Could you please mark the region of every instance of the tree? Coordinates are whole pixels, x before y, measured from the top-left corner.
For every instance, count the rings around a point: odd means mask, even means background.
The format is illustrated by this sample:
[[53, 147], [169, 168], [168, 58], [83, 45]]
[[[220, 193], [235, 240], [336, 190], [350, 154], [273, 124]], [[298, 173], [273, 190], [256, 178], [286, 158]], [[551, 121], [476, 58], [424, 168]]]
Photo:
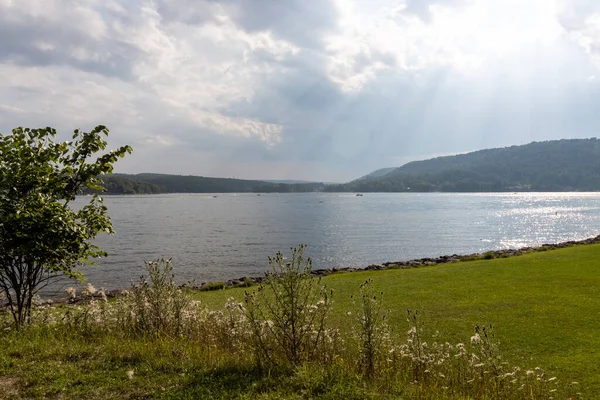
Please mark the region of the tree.
[[89, 133], [75, 130], [71, 141], [55, 142], [56, 130], [52, 128], [32, 129], [18, 127], [9, 135], [0, 135], [0, 293], [5, 295], [17, 328], [30, 320], [33, 296], [53, 279], [61, 276], [83, 279], [78, 267], [87, 264], [93, 264], [93, 258], [107, 255], [101, 249], [90, 242], [99, 232], [114, 233], [107, 211], [100, 196], [94, 194], [89, 203], [75, 211], [69, 204], [85, 189], [102, 190], [100, 175], [112, 173], [114, 163], [132, 150], [131, 146], [124, 146], [97, 157], [95, 161], [88, 160], [96, 153], [105, 150], [107, 144], [103, 137], [108, 135], [108, 129], [103, 126], [98, 126]]

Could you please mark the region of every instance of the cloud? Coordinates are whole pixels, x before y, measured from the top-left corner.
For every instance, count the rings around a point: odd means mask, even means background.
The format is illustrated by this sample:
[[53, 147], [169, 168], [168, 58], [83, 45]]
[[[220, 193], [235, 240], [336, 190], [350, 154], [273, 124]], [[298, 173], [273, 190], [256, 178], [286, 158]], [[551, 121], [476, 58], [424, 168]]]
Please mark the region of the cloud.
[[597, 136], [600, 119], [594, 109], [600, 98], [600, 86], [594, 78], [600, 74], [600, 11], [595, 1], [443, 0], [397, 2], [388, 0], [273, 1], [269, 0], [89, 1], [77, 0], [0, 0], [0, 132], [7, 132], [16, 125], [53, 126], [66, 133], [77, 127], [85, 129], [101, 123], [111, 127], [110, 145], [132, 144], [135, 153], [118, 164], [121, 172], [162, 172], [251, 178], [349, 180], [381, 167], [426, 156], [567, 137]]
[[405, 8], [402, 11], [403, 13], [416, 15], [419, 18], [424, 22], [429, 23], [432, 21], [433, 16], [432, 9], [436, 7], [461, 7], [473, 2], [470, 0], [406, 0]]
[[94, 8], [81, 5], [70, 7], [61, 1], [53, 0], [42, 1], [32, 0], [25, 6], [20, 2], [4, 1], [0, 6], [0, 35], [3, 39], [0, 43], [0, 61], [9, 62], [23, 66], [69, 65], [75, 68], [110, 76], [115, 76], [125, 79], [133, 78], [133, 64], [136, 58], [141, 56], [140, 50], [123, 38], [118, 37], [121, 29], [132, 21], [128, 18], [123, 18], [109, 8], [103, 8], [104, 15]]
[[576, 0], [561, 9], [558, 20], [561, 24], [572, 40], [579, 45], [600, 65], [600, 5], [597, 1], [583, 0]]
[[269, 31], [276, 37], [290, 42], [301, 47], [312, 48], [322, 47], [324, 37], [337, 29], [338, 10], [334, 1], [330, 0], [290, 0], [284, 1], [262, 0], [226, 0], [225, 4], [231, 5], [231, 14], [233, 19], [243, 29], [248, 32], [260, 32]]

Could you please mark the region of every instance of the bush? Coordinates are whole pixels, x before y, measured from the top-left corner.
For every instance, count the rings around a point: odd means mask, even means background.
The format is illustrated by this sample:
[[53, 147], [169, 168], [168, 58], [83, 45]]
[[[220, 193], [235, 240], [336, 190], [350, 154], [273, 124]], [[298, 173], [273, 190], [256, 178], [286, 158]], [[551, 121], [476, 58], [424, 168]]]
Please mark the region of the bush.
[[357, 317], [359, 327], [358, 331], [359, 347], [359, 366], [362, 374], [368, 378], [373, 378], [375, 374], [379, 371], [379, 366], [384, 350], [386, 342], [389, 338], [388, 328], [386, 322], [388, 311], [384, 310], [382, 306], [382, 300], [383, 292], [376, 292], [373, 287], [373, 281], [369, 279], [359, 286], [360, 303], [360, 310]]
[[177, 336], [183, 332], [184, 324], [184, 314], [190, 304], [190, 299], [177, 285], [174, 280], [173, 269], [171, 260], [160, 259], [155, 261], [146, 262], [146, 268], [149, 275], [149, 282], [145, 277], [141, 277], [140, 282], [129, 291], [124, 298], [118, 300], [119, 311], [122, 326], [125, 330], [135, 334], [144, 334]]
[[112, 173], [113, 165], [119, 158], [132, 151], [131, 147], [125, 146], [98, 156], [95, 161], [90, 159], [106, 148], [107, 144], [103, 137], [108, 135], [108, 129], [101, 125], [88, 132], [75, 130], [71, 142], [55, 142], [56, 130], [48, 127], [40, 129], [16, 128], [8, 135], [0, 134], [0, 291], [6, 299], [16, 327], [30, 322], [34, 296], [52, 281], [62, 276], [80, 279], [84, 277], [77, 268], [87, 264], [93, 264], [92, 259], [106, 255], [91, 241], [101, 232], [114, 233], [107, 211], [100, 196], [94, 195], [88, 203], [76, 211], [68, 206], [86, 189], [103, 190], [99, 176]]
[[311, 260], [303, 257], [305, 246], [301, 245], [297, 248], [293, 248], [291, 262], [286, 262], [281, 252], [268, 260], [273, 272], [267, 274], [265, 283], [259, 286], [258, 290], [246, 293], [245, 300], [248, 320], [251, 328], [255, 356], [259, 364], [277, 365], [283, 363], [294, 366], [306, 361], [313, 361], [325, 354], [326, 339], [331, 340], [330, 333], [326, 328], [326, 320], [331, 304], [332, 291], [320, 285], [320, 278], [314, 278], [311, 274]]

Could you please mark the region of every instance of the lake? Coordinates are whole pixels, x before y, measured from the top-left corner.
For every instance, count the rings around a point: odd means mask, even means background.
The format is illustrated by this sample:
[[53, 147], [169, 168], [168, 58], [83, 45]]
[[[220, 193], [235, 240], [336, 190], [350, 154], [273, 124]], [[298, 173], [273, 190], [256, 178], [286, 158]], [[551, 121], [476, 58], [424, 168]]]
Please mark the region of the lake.
[[[281, 194], [244, 194], [179, 194], [132, 196], [108, 196], [104, 199], [117, 234], [113, 236], [101, 235], [96, 242], [110, 255], [98, 261], [98, 266], [83, 270], [95, 287], [126, 288], [144, 272], [144, 261], [161, 257], [173, 259], [177, 280], [183, 282], [194, 279], [198, 282], [224, 280], [246, 276], [259, 276], [269, 269], [267, 257], [279, 251], [289, 254], [289, 247], [303, 243], [309, 245], [306, 254], [313, 259], [313, 268], [330, 268], [336, 266], [364, 267], [370, 264], [444, 255], [463, 254], [583, 239], [600, 233], [600, 193], [515, 193], [469, 194], [427, 193], [365, 193], [363, 197], [352, 194], [315, 193]], [[81, 205], [90, 199], [82, 196], [76, 202]]]

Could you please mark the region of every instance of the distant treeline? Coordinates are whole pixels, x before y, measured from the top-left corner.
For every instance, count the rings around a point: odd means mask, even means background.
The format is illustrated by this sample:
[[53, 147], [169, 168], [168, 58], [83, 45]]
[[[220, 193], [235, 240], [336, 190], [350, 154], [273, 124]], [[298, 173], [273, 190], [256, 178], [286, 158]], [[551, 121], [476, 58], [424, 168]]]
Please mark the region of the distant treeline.
[[600, 191], [600, 140], [594, 138], [536, 142], [525, 145], [478, 151], [466, 154], [412, 162], [398, 168], [386, 168], [345, 184], [301, 183], [284, 183], [209, 177], [156, 174], [140, 174], [134, 175], [116, 174], [103, 177], [108, 194], [198, 193], [264, 193], [313, 192], [317, 191], [334, 192], [491, 192], [518, 191]]
[[145, 194], [168, 193], [241, 193], [245, 192], [260, 193], [312, 192], [322, 190], [325, 185], [321, 183], [299, 183], [295, 184], [273, 183], [261, 181], [193, 176], [187, 176], [145, 173], [136, 175], [118, 174], [102, 176], [108, 194]]

